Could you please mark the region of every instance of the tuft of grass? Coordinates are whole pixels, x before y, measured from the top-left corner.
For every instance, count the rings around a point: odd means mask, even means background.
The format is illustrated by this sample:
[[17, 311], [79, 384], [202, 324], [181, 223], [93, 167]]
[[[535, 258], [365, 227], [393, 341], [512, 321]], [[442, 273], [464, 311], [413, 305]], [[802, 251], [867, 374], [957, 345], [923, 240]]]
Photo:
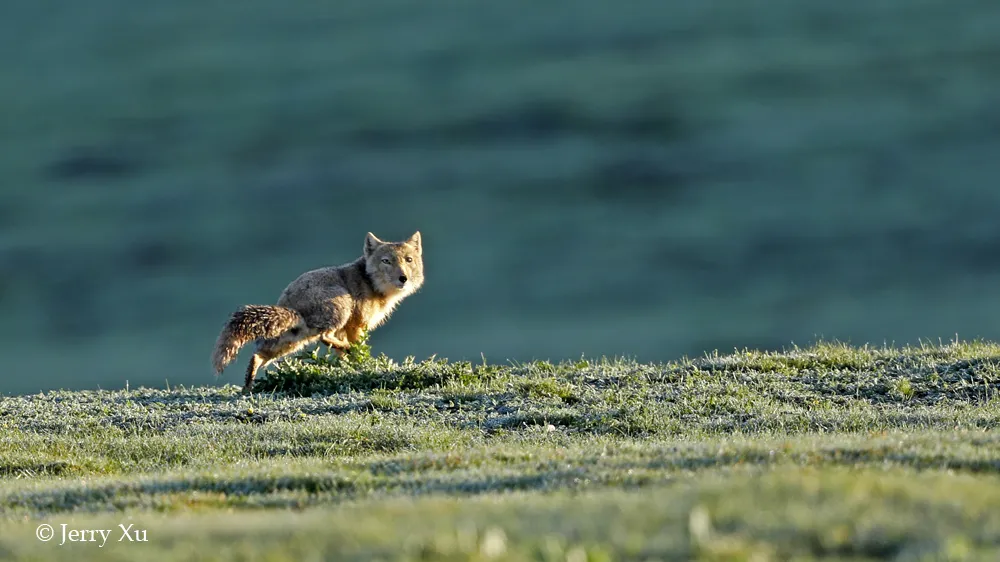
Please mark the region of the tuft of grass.
[[527, 397], [536, 399], [555, 398], [567, 404], [572, 404], [580, 400], [575, 394], [573, 388], [570, 384], [560, 382], [553, 379], [529, 379], [516, 383], [517, 390]]

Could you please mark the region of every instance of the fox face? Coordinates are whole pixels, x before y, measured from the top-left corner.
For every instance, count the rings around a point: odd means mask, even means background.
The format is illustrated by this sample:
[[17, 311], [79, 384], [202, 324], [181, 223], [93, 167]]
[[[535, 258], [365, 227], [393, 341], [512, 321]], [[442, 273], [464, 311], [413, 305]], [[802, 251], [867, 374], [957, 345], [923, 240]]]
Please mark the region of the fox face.
[[364, 245], [364, 255], [366, 262], [366, 269], [378, 291], [387, 295], [402, 293], [408, 294], [417, 291], [424, 281], [421, 236], [419, 231], [403, 242], [384, 242], [371, 233], [367, 234]]

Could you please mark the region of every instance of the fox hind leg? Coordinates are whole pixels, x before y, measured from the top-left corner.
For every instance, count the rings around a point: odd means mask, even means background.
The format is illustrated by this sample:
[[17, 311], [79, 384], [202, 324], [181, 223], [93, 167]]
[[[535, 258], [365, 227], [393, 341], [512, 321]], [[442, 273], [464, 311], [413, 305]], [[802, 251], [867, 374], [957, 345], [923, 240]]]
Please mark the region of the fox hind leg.
[[319, 335], [319, 341], [328, 346], [335, 349], [340, 354], [348, 349], [351, 345], [350, 340], [344, 338], [339, 335], [344, 329], [350, 318], [353, 306], [352, 298], [345, 290], [338, 288], [328, 292], [319, 304], [302, 312], [307, 325]]
[[245, 383], [242, 392], [247, 395], [251, 391], [256, 374], [259, 368], [261, 368], [265, 363], [265, 361], [259, 353], [255, 353], [251, 358], [246, 372]]
[[331, 331], [332, 332], [326, 332], [320, 336], [319, 341], [333, 351], [339, 357], [343, 357], [349, 348], [350, 346], [350, 342], [337, 337], [335, 333]]
[[324, 333], [320, 336], [320, 340], [322, 343], [339, 351], [344, 351], [350, 347], [350, 342], [344, 339], [339, 338], [332, 330]]
[[[273, 361], [320, 341], [339, 350], [350, 348], [350, 343], [336, 336], [337, 331], [343, 328], [349, 319], [353, 305], [351, 297], [344, 289], [339, 288], [327, 292], [317, 306], [299, 311], [305, 321], [304, 331], [299, 327], [293, 328], [277, 338], [258, 340], [257, 349], [248, 367], [243, 392], [250, 393], [257, 372], [266, 367]], [[279, 305], [285, 305], [279, 298]]]
[[353, 301], [350, 295], [344, 289], [338, 288], [326, 292], [318, 303], [311, 307], [300, 311], [307, 326], [317, 334], [322, 334], [324, 342], [340, 340], [336, 334], [345, 327], [352, 313]]
[[243, 393], [249, 393], [252, 389], [256, 374], [261, 369], [265, 368], [277, 359], [293, 353], [318, 340], [318, 336], [295, 339], [280, 338], [261, 340], [257, 345], [257, 349], [251, 359], [247, 369]]

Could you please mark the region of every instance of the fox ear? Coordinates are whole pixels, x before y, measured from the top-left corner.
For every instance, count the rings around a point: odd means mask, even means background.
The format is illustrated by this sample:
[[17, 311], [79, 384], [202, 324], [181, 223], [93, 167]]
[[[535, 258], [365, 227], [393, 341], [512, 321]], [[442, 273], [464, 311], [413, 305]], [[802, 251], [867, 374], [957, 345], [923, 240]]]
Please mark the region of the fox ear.
[[422, 253], [421, 233], [417, 230], [407, 241], [407, 243], [415, 247], [418, 253]]
[[372, 233], [368, 232], [365, 239], [364, 248], [364, 255], [367, 257], [371, 255], [378, 247], [384, 244], [384, 242], [378, 238]]

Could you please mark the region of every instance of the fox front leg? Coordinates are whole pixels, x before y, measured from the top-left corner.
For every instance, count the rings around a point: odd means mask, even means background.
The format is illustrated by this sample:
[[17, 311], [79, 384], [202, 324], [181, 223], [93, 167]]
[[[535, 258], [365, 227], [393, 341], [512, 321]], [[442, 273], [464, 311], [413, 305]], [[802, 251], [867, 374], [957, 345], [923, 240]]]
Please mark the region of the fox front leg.
[[349, 325], [345, 330], [346, 334], [346, 338], [350, 346], [357, 343], [363, 339], [365, 335], [365, 331], [363, 327], [359, 325]]

